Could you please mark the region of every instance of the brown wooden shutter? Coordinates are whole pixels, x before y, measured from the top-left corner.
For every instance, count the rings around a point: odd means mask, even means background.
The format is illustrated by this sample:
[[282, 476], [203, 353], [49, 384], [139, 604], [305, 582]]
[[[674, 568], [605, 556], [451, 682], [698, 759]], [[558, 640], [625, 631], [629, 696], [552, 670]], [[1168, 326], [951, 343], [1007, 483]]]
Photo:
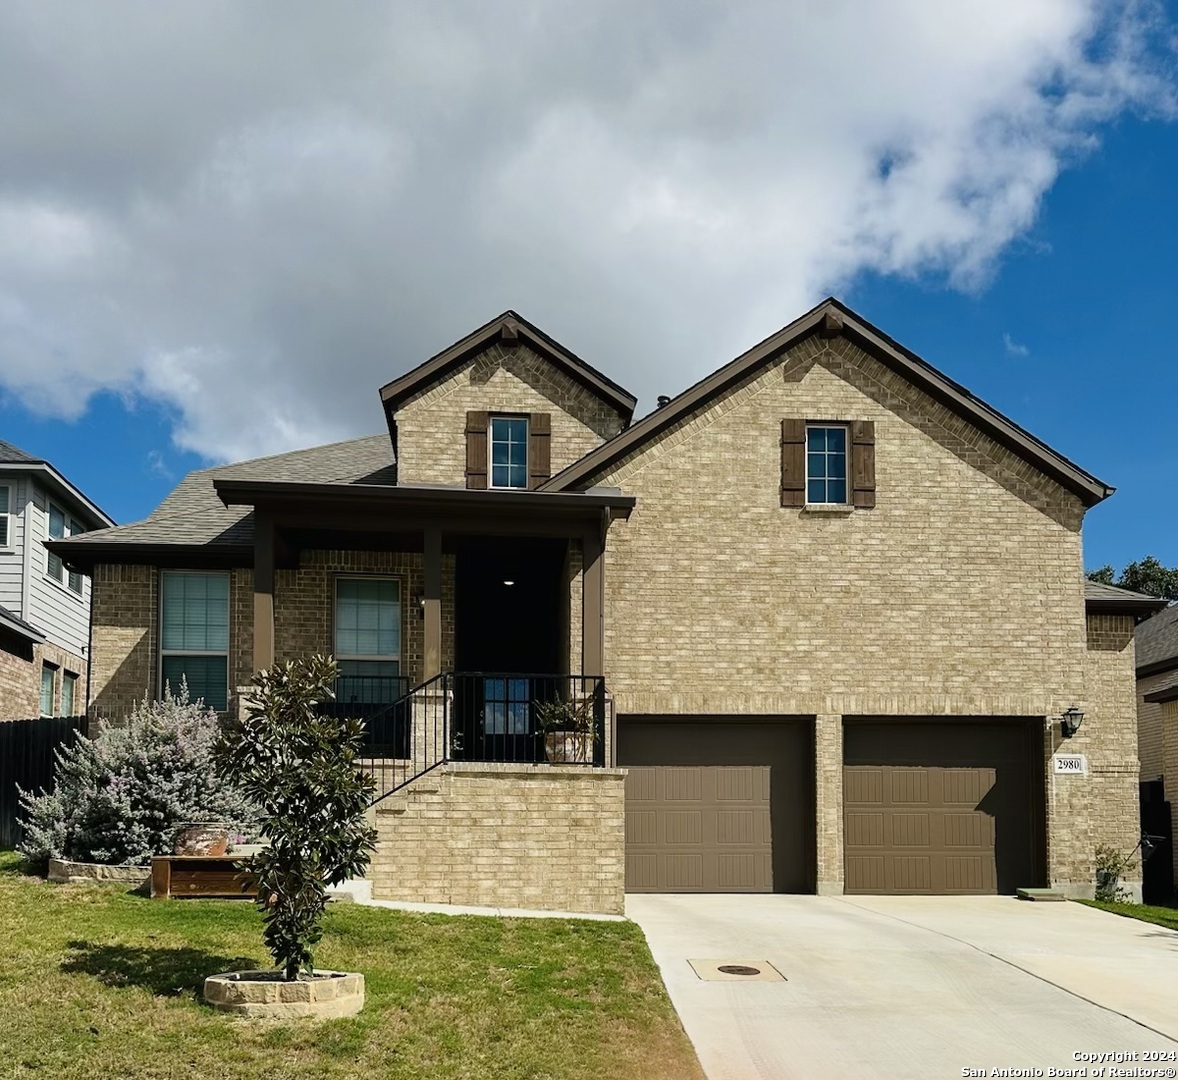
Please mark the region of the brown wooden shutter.
[[468, 411], [466, 423], [466, 487], [470, 489], [486, 489], [488, 485], [488, 437], [489, 415], [487, 411]]
[[534, 489], [551, 477], [551, 416], [547, 413], [532, 413], [529, 418], [528, 477], [528, 487]]
[[876, 504], [875, 447], [874, 421], [856, 421], [851, 424], [852, 448], [851, 460], [852, 502], [856, 508], [874, 508]]
[[781, 503], [782, 507], [801, 507], [805, 505], [805, 461], [806, 423], [804, 419], [783, 419], [781, 423]]

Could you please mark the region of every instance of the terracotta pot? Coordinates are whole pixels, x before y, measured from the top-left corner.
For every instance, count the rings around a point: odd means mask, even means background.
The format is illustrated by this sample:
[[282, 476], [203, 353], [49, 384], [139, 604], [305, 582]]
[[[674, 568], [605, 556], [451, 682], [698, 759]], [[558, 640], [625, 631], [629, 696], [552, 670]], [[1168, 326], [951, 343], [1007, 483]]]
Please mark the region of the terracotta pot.
[[591, 762], [591, 739], [588, 733], [556, 730], [545, 733], [545, 748], [547, 759], [550, 763], [561, 764], [586, 764]]
[[193, 823], [181, 828], [176, 835], [173, 854], [180, 856], [223, 856], [227, 852], [229, 841], [229, 826], [212, 823]]

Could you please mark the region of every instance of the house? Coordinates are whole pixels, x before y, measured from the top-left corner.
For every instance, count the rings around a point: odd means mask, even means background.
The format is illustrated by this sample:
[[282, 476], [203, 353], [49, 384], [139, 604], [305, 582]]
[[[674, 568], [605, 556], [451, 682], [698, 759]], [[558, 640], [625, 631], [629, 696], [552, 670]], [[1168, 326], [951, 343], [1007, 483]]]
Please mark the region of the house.
[[87, 696], [88, 647], [91, 586], [86, 576], [65, 566], [60, 555], [47, 551], [42, 543], [49, 538], [61, 539], [112, 526], [115, 522], [47, 462], [0, 440], [0, 720], [22, 719], [45, 715], [75, 716], [84, 713]]
[[[1175, 835], [1173, 816], [1176, 812], [1178, 780], [1178, 705], [1172, 704], [1178, 701], [1178, 605], [1166, 606], [1165, 601], [1159, 601], [1160, 611], [1138, 627], [1136, 654], [1138, 738], [1143, 798], [1159, 803], [1169, 800], [1171, 807], [1170, 835]], [[1171, 845], [1171, 886], [1178, 886], [1178, 874]], [[1159, 882], [1159, 893], [1165, 894], [1165, 886]]]
[[[1092, 895], [1096, 844], [1131, 850], [1139, 833], [1133, 631], [1153, 600], [1084, 586], [1081, 546], [1083, 514], [1113, 491], [832, 298], [639, 420], [634, 396], [517, 314], [509, 311], [381, 388], [387, 434], [191, 473], [146, 521], [54, 542], [51, 550], [94, 580], [93, 712], [112, 718], [181, 675], [216, 707], [234, 709], [253, 671], [309, 651], [333, 651], [341, 666], [338, 698], [370, 719], [369, 759], [381, 796], [372, 809], [381, 839], [370, 874], [376, 896], [428, 901], [617, 912], [624, 890], [849, 893], [993, 893], [1049, 884], [1071, 895]], [[548, 698], [590, 709], [599, 734], [590, 763], [546, 763], [535, 711]]]

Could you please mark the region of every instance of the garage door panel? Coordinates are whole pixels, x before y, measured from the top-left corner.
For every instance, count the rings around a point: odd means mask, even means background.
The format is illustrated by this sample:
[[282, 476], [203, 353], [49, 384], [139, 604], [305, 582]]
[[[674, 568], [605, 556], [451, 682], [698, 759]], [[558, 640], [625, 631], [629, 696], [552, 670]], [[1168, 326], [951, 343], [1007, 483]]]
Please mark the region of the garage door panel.
[[668, 846], [684, 845], [697, 846], [703, 842], [703, 817], [700, 811], [667, 811], [660, 817], [663, 825], [663, 843]]
[[1030, 728], [1024, 724], [971, 721], [953, 722], [892, 722], [850, 723], [845, 728], [844, 808], [845, 890], [849, 893], [992, 893], [1037, 883], [1032, 801]]
[[[627, 888], [633, 891], [812, 891], [814, 826], [812, 719], [664, 718], [621, 716], [618, 723], [618, 763], [629, 770], [626, 786], [627, 820]], [[701, 858], [693, 874], [681, 865], [668, 866], [666, 854], [690, 854], [694, 842]], [[690, 833], [682, 820], [664, 820], [674, 812], [699, 812], [699, 830]], [[650, 812], [657, 818], [653, 840], [647, 820], [640, 826], [633, 815]], [[653, 856], [653, 862], [634, 862], [635, 856]]]

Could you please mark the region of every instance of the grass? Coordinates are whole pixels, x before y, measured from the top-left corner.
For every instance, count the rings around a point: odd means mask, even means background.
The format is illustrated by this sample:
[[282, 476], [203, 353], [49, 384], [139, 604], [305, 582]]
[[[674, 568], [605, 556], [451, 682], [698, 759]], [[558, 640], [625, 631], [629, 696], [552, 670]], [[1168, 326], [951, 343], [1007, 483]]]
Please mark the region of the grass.
[[1110, 901], [1088, 900], [1079, 900], [1084, 905], [1115, 914], [1162, 926], [1174, 930], [1178, 930], [1178, 908], [1173, 907], [1137, 904]]
[[624, 1078], [703, 1080], [698, 1063], [668, 1000], [642, 934], [634, 924], [418, 915], [352, 905], [332, 905], [317, 955], [322, 966], [365, 973], [368, 1004], [356, 1018], [313, 1023], [243, 1021], [208, 1008], [198, 998], [205, 975], [238, 968], [270, 966], [261, 944], [259, 915], [247, 901], [152, 901], [115, 885], [55, 885], [21, 874], [15, 855], [0, 852], [0, 1077], [122, 1078], [311, 1078], [360, 1077], [501, 1080]]

